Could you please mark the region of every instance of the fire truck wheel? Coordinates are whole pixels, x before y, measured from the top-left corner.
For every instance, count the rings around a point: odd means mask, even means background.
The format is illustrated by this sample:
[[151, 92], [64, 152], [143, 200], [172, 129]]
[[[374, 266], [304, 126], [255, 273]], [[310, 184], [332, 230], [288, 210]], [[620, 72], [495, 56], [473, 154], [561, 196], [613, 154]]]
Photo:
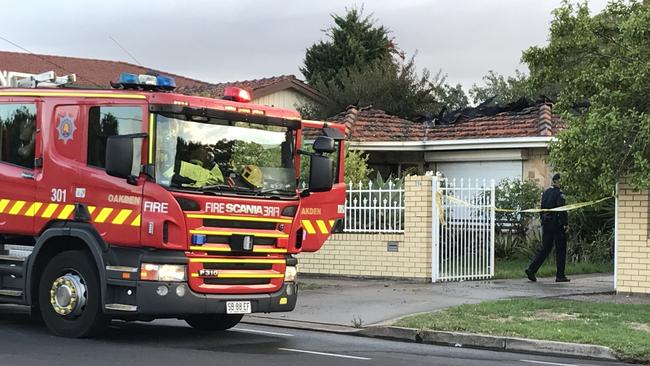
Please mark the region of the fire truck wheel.
[[100, 283], [94, 263], [94, 259], [84, 252], [80, 251], [66, 251], [55, 256], [46, 266], [41, 277], [38, 293], [39, 306], [42, 318], [51, 332], [58, 336], [71, 337], [88, 337], [98, 333], [109, 323], [101, 310]]
[[184, 320], [193, 328], [204, 331], [221, 331], [229, 329], [233, 327], [239, 323], [243, 316], [243, 314], [204, 314], [200, 315], [192, 315]]

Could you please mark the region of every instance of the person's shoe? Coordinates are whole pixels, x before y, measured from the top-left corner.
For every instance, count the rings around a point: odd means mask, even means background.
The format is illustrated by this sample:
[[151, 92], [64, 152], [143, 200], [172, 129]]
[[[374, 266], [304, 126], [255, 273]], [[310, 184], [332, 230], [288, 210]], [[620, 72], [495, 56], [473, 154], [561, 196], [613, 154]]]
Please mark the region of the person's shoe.
[[570, 282], [571, 280], [569, 278], [565, 277], [558, 277], [555, 282], [561, 283], [562, 282]]
[[535, 274], [530, 269], [526, 269], [525, 272], [527, 276], [528, 279], [532, 282], [536, 282], [537, 280]]

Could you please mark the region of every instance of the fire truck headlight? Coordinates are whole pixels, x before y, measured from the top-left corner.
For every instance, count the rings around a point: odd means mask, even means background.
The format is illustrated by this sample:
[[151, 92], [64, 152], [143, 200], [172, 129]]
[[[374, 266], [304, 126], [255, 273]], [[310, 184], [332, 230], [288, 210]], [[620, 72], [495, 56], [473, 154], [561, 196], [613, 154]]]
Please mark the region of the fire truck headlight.
[[160, 264], [142, 263], [140, 270], [140, 280], [169, 282], [182, 282], [187, 280], [186, 272], [186, 266], [182, 265]]
[[286, 268], [284, 281], [287, 282], [295, 282], [297, 279], [297, 268], [294, 266], [287, 266]]

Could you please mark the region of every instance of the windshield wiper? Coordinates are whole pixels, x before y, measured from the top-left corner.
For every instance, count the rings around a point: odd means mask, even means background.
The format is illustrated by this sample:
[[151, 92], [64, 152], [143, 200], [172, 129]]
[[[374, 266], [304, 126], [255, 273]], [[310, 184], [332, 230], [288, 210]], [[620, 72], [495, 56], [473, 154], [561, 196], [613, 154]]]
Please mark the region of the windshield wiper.
[[287, 194], [296, 195], [296, 194], [295, 190], [280, 189], [276, 189], [274, 188], [272, 189], [268, 189], [257, 191], [257, 195], [262, 195], [272, 193], [276, 193], [280, 194], [284, 193]]
[[205, 191], [230, 191], [249, 194], [256, 194], [257, 192], [251, 189], [239, 186], [233, 186], [222, 184], [216, 184], [214, 185], [207, 185], [199, 188], [200, 190]]

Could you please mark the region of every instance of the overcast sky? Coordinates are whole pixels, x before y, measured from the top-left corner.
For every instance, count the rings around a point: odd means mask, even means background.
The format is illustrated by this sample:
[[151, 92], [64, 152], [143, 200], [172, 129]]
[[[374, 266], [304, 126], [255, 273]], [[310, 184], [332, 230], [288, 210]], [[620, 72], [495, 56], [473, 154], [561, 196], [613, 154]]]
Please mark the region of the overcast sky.
[[[331, 13], [345, 13], [346, 6], [360, 5], [380, 23], [390, 28], [399, 48], [410, 55], [417, 51], [416, 65], [434, 72], [439, 70], [448, 75], [448, 80], [468, 88], [490, 70], [509, 75], [516, 69], [526, 70], [520, 63], [521, 50], [533, 45], [543, 45], [546, 41], [552, 11], [562, 0], [385, 0], [347, 1], [338, 0], [224, 1], [160, 0], [156, 1], [18, 0], [3, 0], [0, 35], [36, 53], [127, 61], [135, 62], [111, 40], [110, 35], [118, 41], [145, 66], [211, 82], [218, 82], [260, 78], [284, 74], [294, 74], [302, 78], [299, 71], [307, 47], [324, 37], [322, 30], [332, 25]], [[606, 0], [589, 0], [592, 11], [599, 11], [606, 5]], [[0, 50], [21, 51], [15, 47], [0, 40]]]

